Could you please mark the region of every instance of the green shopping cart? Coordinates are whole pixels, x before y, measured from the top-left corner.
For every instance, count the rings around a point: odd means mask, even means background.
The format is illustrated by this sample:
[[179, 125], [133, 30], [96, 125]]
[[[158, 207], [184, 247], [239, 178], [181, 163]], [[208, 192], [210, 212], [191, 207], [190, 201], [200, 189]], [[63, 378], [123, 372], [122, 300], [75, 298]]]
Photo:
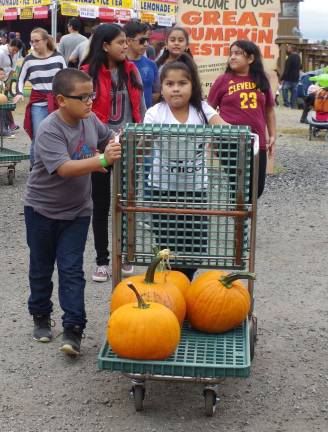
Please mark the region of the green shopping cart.
[[18, 151], [9, 149], [4, 147], [3, 142], [3, 135], [5, 119], [6, 112], [15, 110], [16, 104], [9, 102], [8, 103], [0, 105], [0, 167], [4, 167], [7, 168], [7, 174], [8, 184], [12, 185], [14, 182], [16, 167], [17, 163], [21, 162], [23, 160], [28, 160], [30, 156]]
[[[113, 167], [112, 264], [113, 287], [117, 285], [121, 278], [122, 260], [137, 266], [148, 266], [153, 257], [153, 244], [163, 249], [169, 247], [174, 255], [171, 264], [176, 268], [189, 266], [203, 269], [247, 270], [254, 273], [255, 259], [257, 195], [258, 173], [258, 137], [251, 134], [248, 127], [238, 126], [157, 125], [142, 125], [128, 124], [122, 137], [123, 156], [120, 162]], [[249, 377], [257, 331], [257, 322], [253, 310], [253, 280], [248, 280], [248, 288], [252, 302], [249, 316], [238, 328], [222, 334], [207, 334], [191, 329], [186, 321], [183, 326], [181, 340], [174, 354], [164, 361], [138, 361], [118, 357], [105, 341], [98, 356], [99, 369], [121, 372], [132, 379], [132, 393], [137, 411], [143, 410], [146, 380], [163, 380], [204, 383], [205, 413], [209, 416], [213, 416], [218, 398], [218, 384], [223, 377]]]

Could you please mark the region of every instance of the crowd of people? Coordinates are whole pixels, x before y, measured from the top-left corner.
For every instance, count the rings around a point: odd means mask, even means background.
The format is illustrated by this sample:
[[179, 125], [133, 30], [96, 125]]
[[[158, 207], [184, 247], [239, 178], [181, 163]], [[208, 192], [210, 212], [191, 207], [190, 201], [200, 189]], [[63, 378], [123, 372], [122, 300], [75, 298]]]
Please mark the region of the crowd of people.
[[[259, 197], [264, 189], [267, 154], [272, 155], [275, 147], [276, 131], [274, 107], [275, 103], [267, 76], [264, 70], [260, 50], [254, 43], [247, 41], [236, 41], [231, 45], [226, 72], [213, 83], [207, 101], [203, 99], [198, 71], [189, 48], [189, 34], [184, 28], [176, 26], [168, 30], [165, 45], [155, 61], [150, 59], [155, 54], [149, 49], [150, 31], [148, 25], [135, 20], [122, 27], [116, 24], [102, 24], [94, 28], [89, 39], [81, 35], [78, 19], [74, 18], [69, 21], [67, 34], [56, 44], [46, 30], [39, 28], [32, 30], [30, 38], [32, 49], [24, 60], [19, 77], [17, 94], [14, 99], [16, 103], [23, 99], [23, 84], [28, 80], [33, 87], [26, 110], [24, 126], [31, 139], [31, 168], [25, 198], [25, 217], [30, 259], [29, 279], [30, 283], [29, 311], [34, 321], [33, 339], [43, 342], [51, 341], [52, 275], [57, 262], [59, 278], [59, 301], [62, 309], [64, 331], [61, 352], [78, 355], [83, 331], [87, 322], [84, 303], [85, 280], [83, 270], [83, 257], [88, 229], [92, 217], [96, 263], [92, 277], [93, 281], [106, 282], [110, 276], [109, 266], [108, 229], [110, 205], [111, 165], [121, 157], [118, 135], [126, 123], [171, 124], [247, 124], [260, 139]], [[160, 175], [161, 165], [148, 174], [154, 186]], [[122, 264], [122, 273], [126, 275], [133, 273], [133, 267], [127, 261]], [[197, 268], [184, 268], [183, 272], [191, 279]], [[155, 167], [156, 156], [159, 160], [159, 148], [154, 148], [152, 159]], [[168, 195], [175, 193], [168, 185]], [[145, 158], [145, 166], [152, 165]]]

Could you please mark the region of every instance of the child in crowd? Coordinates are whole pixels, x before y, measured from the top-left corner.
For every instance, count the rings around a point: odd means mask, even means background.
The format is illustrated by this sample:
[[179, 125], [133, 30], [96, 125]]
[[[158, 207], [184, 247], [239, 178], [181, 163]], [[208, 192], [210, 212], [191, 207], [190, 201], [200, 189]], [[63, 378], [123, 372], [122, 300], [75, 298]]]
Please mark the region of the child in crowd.
[[[153, 158], [148, 182], [154, 199], [159, 198], [165, 201], [180, 201], [190, 205], [206, 201], [206, 170], [204, 166], [204, 144], [203, 140], [195, 145], [180, 137], [176, 144], [172, 139], [167, 143], [154, 141], [152, 150]], [[200, 81], [195, 63], [188, 54], [183, 54], [175, 60], [164, 65], [160, 76], [162, 101], [149, 109], [145, 114], [144, 123], [157, 124], [190, 124], [197, 125], [208, 124], [212, 125], [224, 123], [216, 111], [203, 101]], [[207, 217], [200, 216], [179, 215], [175, 216], [163, 214], [159, 215], [154, 214], [152, 218], [154, 232], [157, 238], [157, 244], [160, 248], [167, 247], [176, 253], [198, 254], [206, 250], [207, 238]], [[197, 268], [182, 268], [181, 269], [191, 280]], [[178, 247], [176, 239], [180, 239]]]
[[158, 101], [159, 95], [159, 80], [158, 69], [156, 63], [148, 58], [144, 55], [148, 46], [149, 41], [148, 32], [148, 24], [130, 20], [123, 28], [127, 36], [128, 50], [127, 55], [128, 59], [134, 63], [138, 69], [142, 80], [145, 102], [147, 108], [151, 107], [153, 103]]
[[[30, 293], [28, 304], [29, 312], [33, 316], [34, 326], [33, 339], [42, 342], [49, 342], [52, 338], [50, 322], [50, 315], [53, 309], [51, 299], [53, 288], [52, 277], [56, 261], [59, 277], [59, 303], [64, 312], [62, 319], [64, 330], [62, 343], [60, 350], [65, 353], [74, 355], [79, 354], [82, 333], [87, 321], [84, 302], [84, 294], [85, 282], [83, 268], [83, 257], [92, 210], [91, 187], [91, 172], [105, 173], [107, 167], [120, 158], [121, 151], [120, 144], [115, 142], [113, 132], [92, 113], [92, 102], [94, 98], [92, 79], [84, 72], [73, 69], [64, 69], [57, 73], [53, 80], [52, 87], [59, 109], [50, 114], [39, 126], [35, 141], [35, 163], [28, 180], [24, 207], [28, 246], [30, 250], [30, 266], [29, 271]], [[103, 148], [101, 155], [96, 151]]]
[[[3, 137], [10, 138], [15, 138], [15, 136], [10, 128], [10, 117], [7, 110], [1, 110], [0, 114], [2, 117], [1, 121], [2, 123], [1, 134]], [[5, 79], [6, 81], [6, 76], [5, 72], [3, 68], [0, 68], [0, 94], [6, 94], [6, 84]]]
[[163, 65], [171, 61], [175, 60], [182, 54], [186, 52], [192, 57], [191, 51], [188, 47], [189, 43], [189, 34], [184, 28], [176, 26], [170, 29], [167, 35], [166, 44], [161, 55], [156, 61], [156, 63], [159, 69], [159, 73], [160, 75]]
[[[208, 102], [213, 108], [218, 109], [222, 118], [227, 122], [234, 125], [246, 125], [251, 127], [252, 132], [258, 134], [260, 143], [259, 164], [258, 198], [264, 191], [267, 159], [267, 150], [270, 157], [274, 154], [276, 135], [275, 103], [268, 78], [265, 73], [259, 48], [251, 41], [238, 40], [231, 45], [230, 50], [230, 55], [227, 68], [224, 74], [218, 77], [211, 88], [208, 97]], [[268, 131], [269, 138], [267, 143], [266, 131]]]
[[[117, 132], [128, 123], [141, 123], [145, 110], [142, 81], [137, 68], [134, 64], [126, 59], [128, 47], [126, 35], [123, 29], [118, 24], [103, 24], [98, 26], [91, 41], [89, 53], [83, 62], [81, 69], [88, 73], [92, 78], [96, 95], [92, 110], [102, 122], [108, 125]], [[92, 182], [93, 214], [92, 223], [96, 253], [96, 268], [92, 275], [93, 282], [106, 282], [110, 274], [109, 269], [108, 228], [111, 192], [110, 185], [111, 169], [105, 175], [97, 172], [92, 174]], [[122, 274], [129, 274], [133, 273], [133, 266], [126, 262], [122, 266]]]

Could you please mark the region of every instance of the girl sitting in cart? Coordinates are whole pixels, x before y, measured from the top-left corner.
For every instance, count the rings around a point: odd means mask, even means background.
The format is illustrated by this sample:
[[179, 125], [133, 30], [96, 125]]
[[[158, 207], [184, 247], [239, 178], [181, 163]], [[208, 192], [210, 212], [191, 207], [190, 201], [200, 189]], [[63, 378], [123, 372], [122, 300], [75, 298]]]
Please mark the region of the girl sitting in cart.
[[225, 73], [217, 78], [210, 90], [208, 98], [208, 102], [213, 108], [218, 109], [222, 118], [231, 124], [236, 125], [243, 125], [250, 126], [253, 133], [258, 134], [260, 143], [259, 162], [258, 193], [258, 198], [264, 192], [267, 158], [267, 151], [270, 157], [274, 154], [276, 135], [275, 101], [270, 86], [269, 80], [264, 70], [260, 49], [253, 42], [242, 40], [237, 40], [230, 46], [230, 54], [227, 67]]
[[[154, 141], [152, 151], [152, 163], [148, 181], [152, 199], [156, 201], [182, 202], [189, 208], [202, 208], [200, 204], [206, 200], [207, 177], [204, 162], [204, 141], [195, 143], [187, 138], [179, 137], [177, 142], [173, 135], [168, 143], [158, 139]], [[188, 54], [183, 54], [174, 61], [165, 64], [160, 74], [161, 90], [161, 102], [148, 109], [144, 118], [144, 123], [153, 124], [161, 124], [216, 125], [225, 123], [214, 109], [202, 100], [202, 94], [200, 81], [195, 63]], [[153, 232], [155, 234], [157, 243], [160, 248], [169, 247], [173, 252], [191, 256], [206, 253], [207, 245], [207, 216], [153, 214], [152, 218]], [[191, 280], [197, 268], [179, 268]]]

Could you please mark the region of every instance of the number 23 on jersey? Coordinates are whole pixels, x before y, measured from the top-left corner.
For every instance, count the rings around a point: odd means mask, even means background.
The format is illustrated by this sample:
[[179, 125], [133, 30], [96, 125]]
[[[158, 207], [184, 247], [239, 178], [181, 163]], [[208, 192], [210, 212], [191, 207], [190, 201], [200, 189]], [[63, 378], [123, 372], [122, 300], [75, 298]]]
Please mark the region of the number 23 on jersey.
[[255, 109], [258, 107], [257, 98], [257, 92], [248, 92], [250, 93], [245, 92], [241, 92], [240, 94], [241, 106], [240, 104], [241, 109]]

